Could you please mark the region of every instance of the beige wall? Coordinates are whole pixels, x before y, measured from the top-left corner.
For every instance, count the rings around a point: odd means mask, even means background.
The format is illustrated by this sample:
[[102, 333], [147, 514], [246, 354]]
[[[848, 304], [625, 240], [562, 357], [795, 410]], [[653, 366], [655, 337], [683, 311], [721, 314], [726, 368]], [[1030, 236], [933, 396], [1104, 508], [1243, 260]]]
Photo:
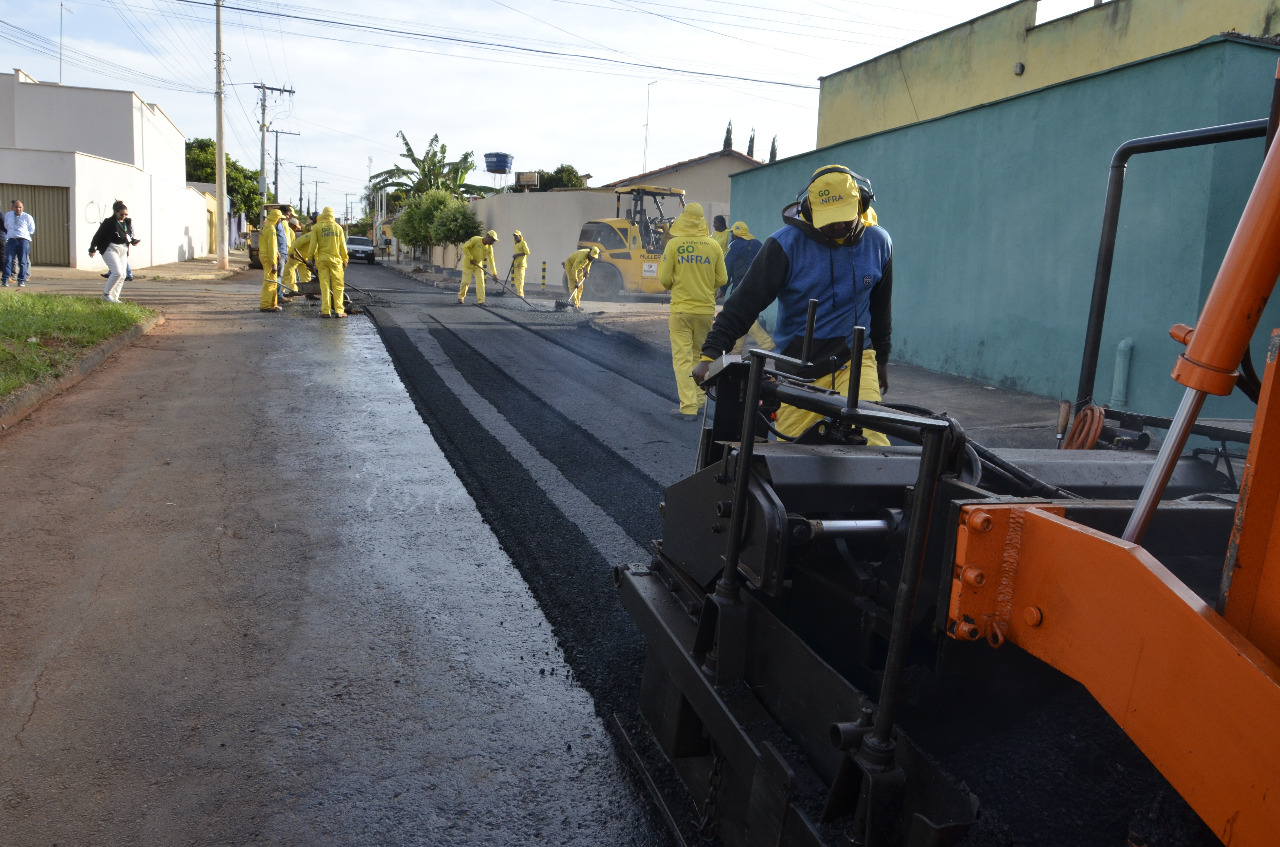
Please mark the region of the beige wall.
[[[1255, 35], [1273, 35], [1280, 23], [1280, 0], [1115, 0], [1036, 26], [1037, 0], [1022, 0], [968, 22], [821, 79], [817, 143], [820, 147], [932, 118], [1186, 47], [1229, 30]], [[1015, 75], [1015, 64], [1023, 63], [1023, 74]]]
[[[494, 247], [499, 276], [504, 276], [511, 262], [512, 232], [519, 228], [529, 245], [530, 251], [526, 281], [527, 287], [540, 285], [541, 263], [546, 260], [548, 286], [560, 284], [561, 263], [575, 250], [582, 225], [588, 220], [614, 217], [616, 212], [615, 193], [607, 189], [587, 189], [558, 191], [502, 194], [476, 201], [475, 210], [486, 229], [493, 229], [499, 234], [499, 241]], [[447, 265], [454, 266], [453, 250], [449, 249]]]

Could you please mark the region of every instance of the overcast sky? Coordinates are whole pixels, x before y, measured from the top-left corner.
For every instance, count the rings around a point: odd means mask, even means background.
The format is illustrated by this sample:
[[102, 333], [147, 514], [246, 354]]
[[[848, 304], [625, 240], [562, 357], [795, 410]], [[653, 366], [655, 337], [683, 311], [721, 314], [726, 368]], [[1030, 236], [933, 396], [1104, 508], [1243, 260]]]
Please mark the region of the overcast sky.
[[[774, 135], [782, 158], [815, 148], [819, 78], [1007, 4], [990, 0], [798, 0], [772, 4], [764, 0], [485, 0], [359, 3], [316, 0], [308, 4], [254, 0], [224, 0], [228, 153], [253, 170], [259, 161], [257, 82], [296, 91], [295, 95], [268, 94], [266, 115], [272, 128], [301, 134], [279, 137], [281, 198], [296, 200], [301, 164], [310, 198], [318, 178], [320, 201], [342, 212], [346, 194], [359, 195], [370, 173], [391, 167], [402, 147], [395, 133], [402, 129], [418, 153], [438, 133], [452, 157], [472, 150], [481, 166], [471, 181], [492, 185], [495, 178], [483, 172], [483, 153], [501, 151], [515, 156], [515, 170], [548, 170], [569, 162], [597, 185], [720, 149], [726, 124], [733, 120], [735, 149], [745, 153], [752, 128], [756, 130], [755, 157], [766, 160]], [[158, 104], [188, 138], [214, 136], [214, 0], [63, 0], [61, 81], [67, 85], [129, 89]], [[0, 0], [0, 66], [20, 68], [41, 80], [58, 81], [60, 8], [57, 0]], [[1041, 4], [1041, 19], [1090, 4], [1089, 0], [1047, 0]], [[274, 170], [274, 136], [268, 135], [268, 179]]]

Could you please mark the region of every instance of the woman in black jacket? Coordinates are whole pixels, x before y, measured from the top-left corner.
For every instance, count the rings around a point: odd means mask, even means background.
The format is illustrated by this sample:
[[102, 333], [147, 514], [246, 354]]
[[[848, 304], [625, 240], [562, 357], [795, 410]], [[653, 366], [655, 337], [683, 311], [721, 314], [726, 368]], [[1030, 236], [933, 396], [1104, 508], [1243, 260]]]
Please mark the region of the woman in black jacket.
[[122, 201], [117, 200], [113, 205], [113, 215], [103, 220], [93, 238], [89, 250], [90, 257], [100, 252], [110, 272], [104, 288], [103, 298], [111, 302], [119, 302], [119, 296], [124, 277], [124, 270], [128, 264], [129, 247], [140, 243], [133, 233], [131, 220], [126, 206]]

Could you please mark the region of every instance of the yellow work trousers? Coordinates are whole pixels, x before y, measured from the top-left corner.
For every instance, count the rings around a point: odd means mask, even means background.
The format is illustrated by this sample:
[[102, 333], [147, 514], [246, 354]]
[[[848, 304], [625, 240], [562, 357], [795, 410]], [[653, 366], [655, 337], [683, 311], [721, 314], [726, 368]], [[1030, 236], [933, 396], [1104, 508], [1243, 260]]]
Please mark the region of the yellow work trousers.
[[698, 387], [692, 376], [693, 370], [700, 358], [702, 346], [714, 320], [714, 313], [694, 314], [672, 311], [669, 318], [669, 331], [672, 355], [672, 361], [680, 403], [680, 412], [684, 414], [697, 414], [706, 401], [704, 392]]
[[464, 302], [470, 287], [472, 277], [474, 277], [476, 292], [476, 302], [482, 305], [485, 301], [485, 286], [484, 269], [480, 266], [472, 266], [464, 264], [461, 285], [458, 296], [459, 302]]
[[305, 260], [290, 256], [284, 269], [283, 282], [287, 288], [294, 292], [298, 292], [298, 282], [305, 284], [311, 281], [310, 270]]
[[[776, 415], [776, 428], [781, 434], [791, 437], [798, 436], [824, 416], [787, 405], [782, 405]], [[868, 349], [863, 352], [861, 364], [861, 376], [858, 399], [876, 402], [881, 400], [875, 350]], [[847, 365], [835, 373], [834, 387], [830, 374], [814, 382], [815, 387], [833, 388], [843, 394], [848, 392], [850, 369]], [[863, 435], [867, 438], [868, 446], [889, 446], [888, 439], [880, 433], [864, 429]]]
[[345, 314], [344, 307], [344, 268], [340, 259], [327, 257], [316, 256], [317, 275], [319, 280], [321, 301], [321, 312], [325, 315], [332, 313], [336, 315]]
[[278, 305], [277, 290], [277, 276], [272, 267], [268, 266], [264, 262], [264, 278], [261, 293], [260, 308], [265, 309], [273, 309]]
[[523, 297], [525, 280], [526, 266], [523, 262], [518, 262], [513, 265], [512, 270], [512, 280], [515, 291], [518, 296]]
[[734, 354], [740, 354], [745, 346], [746, 339], [750, 338], [757, 348], [767, 351], [775, 350], [775, 345], [771, 337], [758, 321], [753, 323], [747, 334], [738, 340], [731, 351]]

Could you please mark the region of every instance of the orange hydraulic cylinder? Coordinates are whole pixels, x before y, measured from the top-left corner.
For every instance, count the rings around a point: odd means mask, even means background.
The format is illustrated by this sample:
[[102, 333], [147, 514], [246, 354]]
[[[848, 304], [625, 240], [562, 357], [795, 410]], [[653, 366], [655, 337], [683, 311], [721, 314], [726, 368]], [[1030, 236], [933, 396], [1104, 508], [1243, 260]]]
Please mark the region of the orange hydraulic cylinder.
[[1025, 504], [991, 503], [962, 509], [947, 633], [958, 640], [987, 639], [993, 646], [1009, 641], [1082, 683], [1213, 831], [1229, 847], [1275, 847], [1280, 829], [1280, 669], [1141, 547], [1077, 524], [1055, 513], [1062, 509]]
[[1236, 380], [1237, 369], [1280, 273], [1280, 151], [1280, 145], [1272, 145], [1194, 331], [1189, 333], [1182, 327], [1173, 327], [1174, 337], [1182, 340], [1191, 335], [1186, 352], [1179, 357], [1172, 374], [1174, 379], [1189, 388], [1224, 397], [1231, 392]]
[[1280, 508], [1280, 388], [1277, 384], [1277, 356], [1280, 351], [1280, 330], [1272, 334], [1246, 466], [1242, 478], [1236, 521], [1224, 568], [1225, 618], [1274, 661], [1280, 662], [1280, 524], [1276, 521]]

